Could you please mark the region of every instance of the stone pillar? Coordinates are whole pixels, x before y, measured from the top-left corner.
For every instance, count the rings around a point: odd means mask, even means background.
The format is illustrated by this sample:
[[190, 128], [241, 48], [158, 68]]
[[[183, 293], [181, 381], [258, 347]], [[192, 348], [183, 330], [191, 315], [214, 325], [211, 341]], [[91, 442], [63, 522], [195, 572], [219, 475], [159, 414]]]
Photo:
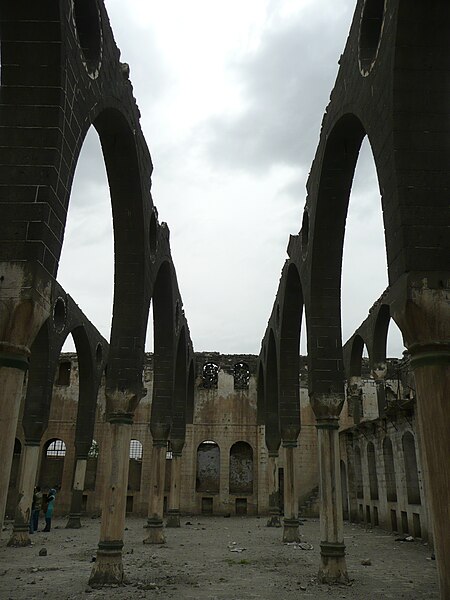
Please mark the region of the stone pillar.
[[356, 492], [356, 482], [354, 458], [353, 439], [351, 432], [350, 434], [345, 434], [345, 438], [347, 457], [347, 468], [348, 490], [349, 512], [349, 520], [354, 523], [359, 522], [357, 497]]
[[426, 486], [433, 524], [433, 534], [440, 589], [440, 596], [442, 600], [450, 598], [450, 434], [450, 412], [449, 408], [450, 388], [450, 272], [441, 273], [437, 272], [424, 277], [421, 273], [411, 274], [400, 283], [405, 287], [397, 289], [397, 295], [392, 306], [393, 315], [402, 332], [404, 340], [411, 357], [410, 363], [414, 373], [420, 438], [422, 442], [422, 456], [425, 464]]
[[165, 477], [165, 466], [167, 446], [167, 440], [163, 439], [153, 439], [151, 478], [149, 508], [146, 528], [148, 531], [148, 536], [143, 540], [144, 544], [162, 544], [166, 542], [164, 531], [163, 522], [164, 493]]
[[168, 513], [166, 521], [166, 527], [180, 527], [180, 502], [181, 488], [180, 484], [181, 464], [181, 454], [173, 453], [171, 467], [171, 476], [169, 500]]
[[109, 422], [107, 426], [106, 445], [104, 452], [106, 459], [105, 469], [106, 473], [103, 494], [101, 528], [96, 560], [88, 583], [92, 586], [113, 585], [122, 584], [124, 575], [122, 559], [123, 538], [125, 519], [129, 464], [129, 454], [131, 435], [132, 418], [130, 414], [109, 416]]
[[0, 471], [0, 526], [2, 525], [5, 513], [14, 446], [25, 372], [28, 367], [28, 360], [29, 352], [26, 347], [0, 342], [0, 453], [2, 464]]
[[81, 528], [81, 516], [82, 502], [87, 466], [87, 457], [83, 456], [83, 457], [78, 456], [76, 460], [75, 472], [72, 491], [70, 510], [66, 528], [73, 529]]
[[450, 345], [436, 345], [434, 346], [410, 348], [411, 356], [411, 364], [415, 376], [420, 437], [423, 445], [422, 457], [426, 463], [426, 485], [433, 523], [433, 538], [438, 570], [441, 600], [450, 599], [450, 461], [450, 413], [449, 409], [450, 389]]
[[343, 521], [341, 495], [339, 437], [338, 431], [339, 427], [339, 417], [322, 417], [317, 419], [318, 441], [320, 476], [320, 518], [321, 546], [321, 562], [317, 579], [322, 583], [349, 583], [345, 557], [345, 547], [343, 539]]
[[40, 447], [39, 442], [33, 443], [26, 443], [24, 446], [19, 479], [19, 489], [18, 504], [16, 508], [13, 532], [8, 542], [8, 546], [28, 546], [31, 542], [29, 534], [31, 513], [33, 495], [39, 461]]
[[283, 446], [285, 450], [284, 491], [284, 508], [283, 531], [283, 542], [288, 543], [300, 541], [298, 515], [298, 504], [296, 495], [294, 457], [294, 449], [298, 443], [283, 440]]
[[267, 522], [267, 527], [281, 527], [278, 486], [278, 473], [277, 464], [278, 452], [269, 450], [268, 457], [268, 464], [267, 468], [268, 478], [269, 511], [269, 518]]

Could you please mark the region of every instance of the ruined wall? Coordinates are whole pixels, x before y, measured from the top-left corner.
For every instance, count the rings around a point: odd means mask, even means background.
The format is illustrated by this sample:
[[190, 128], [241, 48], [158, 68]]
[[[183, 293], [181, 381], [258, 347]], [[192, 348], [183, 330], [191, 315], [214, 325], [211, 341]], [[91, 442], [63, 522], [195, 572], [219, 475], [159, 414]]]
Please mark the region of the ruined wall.
[[343, 491], [342, 497], [344, 516], [354, 521], [366, 523], [370, 527], [377, 526], [399, 533], [429, 539], [431, 535], [424, 483], [425, 477], [422, 466], [423, 462], [420, 452], [419, 434], [416, 418], [416, 405], [408, 362], [393, 359], [389, 361], [388, 378], [385, 382], [386, 396], [386, 414], [380, 419], [375, 402], [364, 401], [365, 396], [372, 398], [373, 381], [363, 378], [363, 411], [360, 423], [355, 425], [346, 399], [342, 413], [340, 439], [342, 485]]

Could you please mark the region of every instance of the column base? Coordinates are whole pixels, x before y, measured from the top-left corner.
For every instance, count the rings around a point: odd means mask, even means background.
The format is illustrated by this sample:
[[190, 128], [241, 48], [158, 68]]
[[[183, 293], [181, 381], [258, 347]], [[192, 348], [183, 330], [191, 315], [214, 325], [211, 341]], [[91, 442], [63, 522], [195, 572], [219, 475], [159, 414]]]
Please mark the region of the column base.
[[166, 543], [164, 531], [163, 522], [161, 519], [153, 518], [149, 518], [147, 521], [147, 525], [145, 526], [148, 531], [148, 536], [143, 541], [144, 544], [162, 544]]
[[122, 555], [123, 541], [113, 541], [109, 542], [99, 542], [96, 560], [94, 565], [88, 582], [91, 587], [99, 587], [123, 584], [124, 575], [122, 559]]
[[281, 523], [280, 514], [277, 512], [271, 512], [270, 511], [269, 516], [267, 523], [267, 527], [281, 527]]
[[349, 581], [345, 558], [345, 545], [342, 543], [321, 542], [321, 562], [318, 574], [318, 579], [319, 583], [331, 584], [338, 583], [347, 584]]
[[180, 513], [178, 509], [169, 509], [166, 521], [166, 527], [175, 528], [181, 527], [180, 526]]
[[81, 520], [81, 515], [76, 513], [73, 513], [69, 514], [68, 520], [65, 528], [72, 529], [78, 529], [82, 527]]
[[31, 541], [29, 533], [29, 526], [24, 527], [14, 527], [11, 537], [7, 543], [7, 546], [14, 547], [23, 547], [31, 545]]
[[299, 525], [298, 519], [293, 519], [283, 518], [283, 542], [285, 543], [300, 542]]

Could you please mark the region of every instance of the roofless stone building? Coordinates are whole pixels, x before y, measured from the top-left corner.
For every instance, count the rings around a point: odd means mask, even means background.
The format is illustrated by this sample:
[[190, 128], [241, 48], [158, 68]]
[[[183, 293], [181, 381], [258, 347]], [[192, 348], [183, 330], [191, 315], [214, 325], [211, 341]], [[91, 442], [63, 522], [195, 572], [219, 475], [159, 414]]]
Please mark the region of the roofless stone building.
[[[398, 324], [410, 356], [420, 449], [406, 426], [401, 441], [407, 468], [407, 505], [421, 506], [425, 490], [432, 520], [442, 599], [450, 597], [450, 413], [444, 406], [450, 392], [449, 215], [450, 161], [448, 92], [450, 7], [444, 0], [416, 3], [405, 0], [359, 0], [325, 116], [307, 187], [307, 196], [300, 233], [292, 237], [255, 372], [247, 378], [244, 358], [236, 363], [238, 386], [256, 385], [257, 453], [266, 445], [268, 503], [275, 510], [276, 458], [282, 448], [284, 464], [284, 538], [295, 539], [297, 524], [296, 480], [302, 435], [299, 371], [299, 339], [304, 308], [308, 351], [308, 395], [317, 430], [321, 528], [320, 580], [327, 582], [347, 581], [343, 532], [342, 482], [347, 485], [347, 511], [375, 521], [397, 501], [396, 454], [381, 433], [392, 416], [412, 421], [407, 384], [394, 402], [387, 386], [386, 337], [390, 319]], [[176, 525], [180, 499], [181, 461], [193, 415], [197, 368], [170, 250], [168, 226], [159, 222], [151, 194], [152, 161], [141, 130], [127, 65], [121, 62], [102, 0], [4, 1], [0, 8], [1, 74], [0, 101], [1, 150], [0, 291], [0, 516], [4, 516], [22, 395], [25, 399], [20, 423], [23, 433], [13, 545], [26, 544], [32, 491], [38, 475], [41, 445], [49, 427], [56, 365], [64, 339], [71, 333], [77, 347], [79, 386], [71, 512], [74, 522], [81, 511], [92, 444], [99, 385], [105, 372], [103, 413], [102, 522], [97, 557], [90, 580], [93, 586], [123, 582], [122, 542], [127, 501], [133, 421], [146, 392], [143, 384], [144, 346], [150, 301], [153, 305], [155, 342], [151, 404], [147, 419], [152, 448], [148, 471], [150, 489], [147, 499], [147, 544], [164, 542], [163, 515], [167, 451], [172, 452], [169, 511]], [[115, 280], [111, 337], [107, 343], [56, 281], [74, 170], [86, 133], [93, 125], [101, 142], [109, 183], [114, 224]], [[367, 135], [372, 150], [382, 197], [389, 286], [345, 348], [341, 338], [340, 283], [345, 221], [353, 176], [361, 143]], [[246, 475], [228, 479], [243, 499], [248, 496], [239, 485], [260, 485], [250, 471], [252, 445], [241, 439], [233, 443], [248, 443], [219, 458]], [[368, 425], [362, 391], [361, 353], [364, 343], [369, 351], [369, 367], [375, 386], [377, 424]], [[356, 429], [345, 450], [338, 437], [346, 383]], [[202, 375], [206, 397], [220, 382], [220, 372], [212, 359]], [[216, 451], [205, 437], [197, 472], [206, 476]], [[423, 526], [425, 512], [400, 510], [402, 528]], [[381, 450], [384, 463], [384, 484], [390, 498], [380, 498]], [[363, 427], [371, 427], [366, 445], [360, 444]], [[424, 483], [414, 476], [423, 460]], [[360, 461], [367, 461], [367, 483]]]

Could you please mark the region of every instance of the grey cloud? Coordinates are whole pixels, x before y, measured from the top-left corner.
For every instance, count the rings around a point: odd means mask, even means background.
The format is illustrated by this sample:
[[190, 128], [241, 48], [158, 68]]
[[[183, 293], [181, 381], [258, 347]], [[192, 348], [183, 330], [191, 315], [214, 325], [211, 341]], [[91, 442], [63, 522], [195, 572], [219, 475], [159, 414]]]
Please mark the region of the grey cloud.
[[212, 160], [225, 166], [262, 171], [275, 164], [306, 165], [311, 163], [317, 142], [323, 113], [327, 104], [337, 71], [337, 61], [344, 46], [350, 13], [344, 12], [332, 19], [329, 14], [318, 17], [311, 14], [298, 18], [282, 28], [266, 33], [257, 52], [233, 66], [235, 73], [245, 92], [246, 108], [236, 116], [218, 116], [203, 123], [203, 133], [209, 140], [209, 155]]

